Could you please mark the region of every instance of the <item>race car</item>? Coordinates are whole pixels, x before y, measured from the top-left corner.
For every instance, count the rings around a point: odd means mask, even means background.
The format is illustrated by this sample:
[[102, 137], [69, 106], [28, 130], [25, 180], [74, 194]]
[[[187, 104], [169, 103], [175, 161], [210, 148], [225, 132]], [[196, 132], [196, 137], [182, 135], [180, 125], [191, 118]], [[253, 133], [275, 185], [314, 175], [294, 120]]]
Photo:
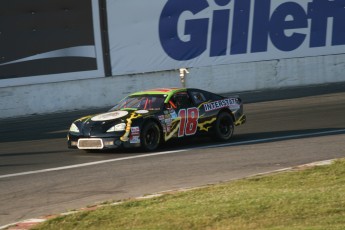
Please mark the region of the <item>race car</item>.
[[234, 131], [234, 127], [242, 124], [246, 122], [246, 117], [243, 111], [243, 104], [240, 98], [237, 96], [227, 98], [204, 90], [191, 88], [160, 88], [133, 93], [126, 97], [108, 111], [104, 113], [83, 117], [73, 122], [68, 133], [68, 147], [77, 149], [92, 150], [112, 149], [122, 147], [140, 147], [146, 151], [154, 151], [162, 144], [172, 139], [179, 138], [202, 135], [208, 135], [219, 141], [228, 141], [232, 136]]

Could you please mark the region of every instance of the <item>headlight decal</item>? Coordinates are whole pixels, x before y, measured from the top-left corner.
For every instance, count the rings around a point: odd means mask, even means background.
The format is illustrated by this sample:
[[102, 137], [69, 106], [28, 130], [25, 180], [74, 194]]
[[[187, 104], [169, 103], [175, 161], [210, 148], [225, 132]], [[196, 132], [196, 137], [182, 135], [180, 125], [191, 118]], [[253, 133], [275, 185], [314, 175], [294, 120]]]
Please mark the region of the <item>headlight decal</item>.
[[70, 125], [70, 131], [69, 129], [70, 132], [79, 133], [80, 131], [76, 124], [72, 123], [71, 127]]
[[124, 123], [120, 123], [118, 124], [117, 124], [113, 126], [109, 129], [108, 128], [107, 132], [124, 131], [126, 127], [126, 124]]

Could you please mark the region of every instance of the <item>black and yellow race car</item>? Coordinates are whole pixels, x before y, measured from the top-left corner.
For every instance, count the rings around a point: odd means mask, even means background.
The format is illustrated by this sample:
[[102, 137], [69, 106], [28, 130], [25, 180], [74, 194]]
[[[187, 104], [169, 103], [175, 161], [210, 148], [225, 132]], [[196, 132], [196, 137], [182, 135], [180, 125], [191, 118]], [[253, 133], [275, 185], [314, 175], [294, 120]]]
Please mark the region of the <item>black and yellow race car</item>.
[[232, 136], [234, 131], [234, 127], [245, 123], [246, 117], [243, 112], [243, 105], [241, 99], [237, 96], [227, 98], [213, 93], [198, 89], [188, 88], [161, 88], [133, 93], [125, 98], [112, 108], [108, 112], [84, 117], [73, 122], [68, 133], [68, 147], [89, 150], [95, 150], [108, 149], [122, 147], [141, 147], [147, 151], [153, 151], [157, 149], [159, 145], [174, 138], [180, 138], [197, 135], [207, 135], [221, 141], [228, 141]]

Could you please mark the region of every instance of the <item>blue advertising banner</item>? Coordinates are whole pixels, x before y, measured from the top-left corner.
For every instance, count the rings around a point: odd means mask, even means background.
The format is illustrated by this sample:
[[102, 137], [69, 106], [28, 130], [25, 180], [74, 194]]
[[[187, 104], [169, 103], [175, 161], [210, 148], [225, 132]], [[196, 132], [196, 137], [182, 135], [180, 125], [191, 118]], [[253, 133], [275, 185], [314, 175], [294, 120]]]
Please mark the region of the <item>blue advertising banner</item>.
[[115, 1], [107, 0], [108, 19], [111, 62], [113, 75], [127, 74], [177, 69], [181, 67], [196, 67], [248, 62], [289, 58], [337, 54], [345, 53], [345, 0], [199, 0], [164, 0], [160, 1], [152, 0], [119, 0]]

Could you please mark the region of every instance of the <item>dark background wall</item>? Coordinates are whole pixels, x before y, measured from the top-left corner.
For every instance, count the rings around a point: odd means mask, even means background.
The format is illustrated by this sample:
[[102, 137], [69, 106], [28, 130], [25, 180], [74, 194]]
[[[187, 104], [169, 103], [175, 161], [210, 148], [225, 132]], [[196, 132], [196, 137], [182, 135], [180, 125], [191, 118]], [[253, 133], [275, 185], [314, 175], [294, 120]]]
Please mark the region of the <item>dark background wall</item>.
[[[95, 44], [92, 13], [92, 4], [91, 0], [5, 0], [1, 2], [0, 13], [0, 79], [5, 79], [23, 77], [80, 71], [95, 70], [97, 69], [96, 57], [94, 48]], [[68, 49], [73, 47], [78, 49]]]

